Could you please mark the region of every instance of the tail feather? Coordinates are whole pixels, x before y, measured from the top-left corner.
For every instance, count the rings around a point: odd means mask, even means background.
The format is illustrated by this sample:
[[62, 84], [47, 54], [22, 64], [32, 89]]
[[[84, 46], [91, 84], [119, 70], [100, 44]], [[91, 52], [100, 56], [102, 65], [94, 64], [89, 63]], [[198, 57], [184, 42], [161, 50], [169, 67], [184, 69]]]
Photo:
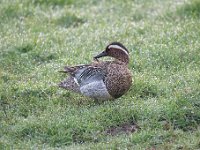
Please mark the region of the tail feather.
[[57, 72], [64, 73], [68, 73], [68, 72], [64, 70], [61, 70]]
[[69, 77], [60, 83], [59, 84], [58, 86], [65, 89], [70, 90], [74, 92], [81, 93], [80, 91], [80, 87], [79, 86], [74, 80], [74, 78], [76, 74], [80, 74], [82, 71], [80, 73], [80, 69], [84, 68], [90, 65], [79, 65], [77, 66], [70, 67], [68, 66], [64, 67], [64, 70], [62, 71], [58, 71], [62, 73], [66, 73], [70, 76]]
[[78, 70], [82, 68], [84, 68], [90, 65], [77, 65], [79, 66], [75, 66], [69, 67], [70, 66], [65, 66], [63, 71], [59, 71], [59, 72], [66, 73], [72, 76], [74, 76], [77, 71]]
[[75, 92], [80, 93], [80, 89], [79, 85], [75, 82], [73, 77], [69, 76], [71, 77], [69, 77], [65, 80], [60, 83], [59, 84], [58, 86], [65, 89]]
[[74, 76], [74, 74], [77, 68], [73, 67], [64, 66], [66, 67], [63, 68], [65, 69], [58, 72], [65, 73], [66, 73], [70, 75]]

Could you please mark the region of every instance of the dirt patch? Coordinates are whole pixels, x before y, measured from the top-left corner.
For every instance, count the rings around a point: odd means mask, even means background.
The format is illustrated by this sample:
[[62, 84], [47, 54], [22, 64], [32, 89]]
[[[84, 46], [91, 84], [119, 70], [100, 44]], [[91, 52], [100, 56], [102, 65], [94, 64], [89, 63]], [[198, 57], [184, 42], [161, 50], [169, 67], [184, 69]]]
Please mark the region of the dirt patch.
[[114, 135], [121, 134], [125, 133], [126, 134], [132, 133], [140, 129], [140, 127], [136, 124], [133, 122], [127, 122], [129, 123], [124, 123], [120, 125], [113, 127], [111, 127], [105, 131], [106, 133], [106, 134], [114, 136]]

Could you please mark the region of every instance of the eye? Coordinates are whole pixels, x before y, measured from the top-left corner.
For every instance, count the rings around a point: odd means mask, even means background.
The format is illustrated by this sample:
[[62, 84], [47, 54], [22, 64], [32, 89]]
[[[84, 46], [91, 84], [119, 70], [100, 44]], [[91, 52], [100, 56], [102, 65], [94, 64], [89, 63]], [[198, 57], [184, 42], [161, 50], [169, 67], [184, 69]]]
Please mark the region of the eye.
[[108, 47], [106, 50], [107, 52], [111, 50], [112, 49]]

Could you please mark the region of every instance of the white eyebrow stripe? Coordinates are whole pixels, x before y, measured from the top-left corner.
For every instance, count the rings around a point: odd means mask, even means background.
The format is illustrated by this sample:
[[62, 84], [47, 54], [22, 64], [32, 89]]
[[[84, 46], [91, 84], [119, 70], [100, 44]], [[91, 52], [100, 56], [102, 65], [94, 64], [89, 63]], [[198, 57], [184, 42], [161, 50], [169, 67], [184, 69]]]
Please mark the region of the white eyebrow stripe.
[[109, 49], [112, 48], [119, 49], [126, 53], [128, 55], [129, 55], [127, 51], [123, 48], [117, 45], [111, 45], [108, 47]]

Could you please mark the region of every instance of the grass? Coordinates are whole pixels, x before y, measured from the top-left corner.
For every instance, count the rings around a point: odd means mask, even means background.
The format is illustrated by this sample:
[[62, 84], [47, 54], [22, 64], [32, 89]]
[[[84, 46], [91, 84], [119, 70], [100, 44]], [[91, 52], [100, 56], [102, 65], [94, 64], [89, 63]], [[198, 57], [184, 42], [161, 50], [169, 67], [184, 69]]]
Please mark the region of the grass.
[[[200, 43], [200, 32], [199, 28], [200, 4], [198, 0], [181, 0], [177, 1], [169, 0], [164, 1], [160, 0], [131, 0], [119, 1], [115, 0], [107, 1], [71, 0], [67, 1], [61, 0], [43, 0], [21, 1], [1, 0], [0, 5], [0, 101], [0, 149], [154, 149], [200, 149], [200, 91]], [[129, 67], [133, 74], [134, 83], [129, 92], [119, 99], [98, 104], [94, 101], [83, 96], [60, 89], [56, 85], [65, 77], [57, 72], [66, 64], [70, 65], [90, 63], [94, 55], [104, 49], [106, 45], [113, 41], [120, 41], [129, 49], [131, 56]], [[128, 134], [121, 133], [113, 136], [106, 134], [105, 130], [131, 122], [135, 123], [141, 128], [135, 132]]]

